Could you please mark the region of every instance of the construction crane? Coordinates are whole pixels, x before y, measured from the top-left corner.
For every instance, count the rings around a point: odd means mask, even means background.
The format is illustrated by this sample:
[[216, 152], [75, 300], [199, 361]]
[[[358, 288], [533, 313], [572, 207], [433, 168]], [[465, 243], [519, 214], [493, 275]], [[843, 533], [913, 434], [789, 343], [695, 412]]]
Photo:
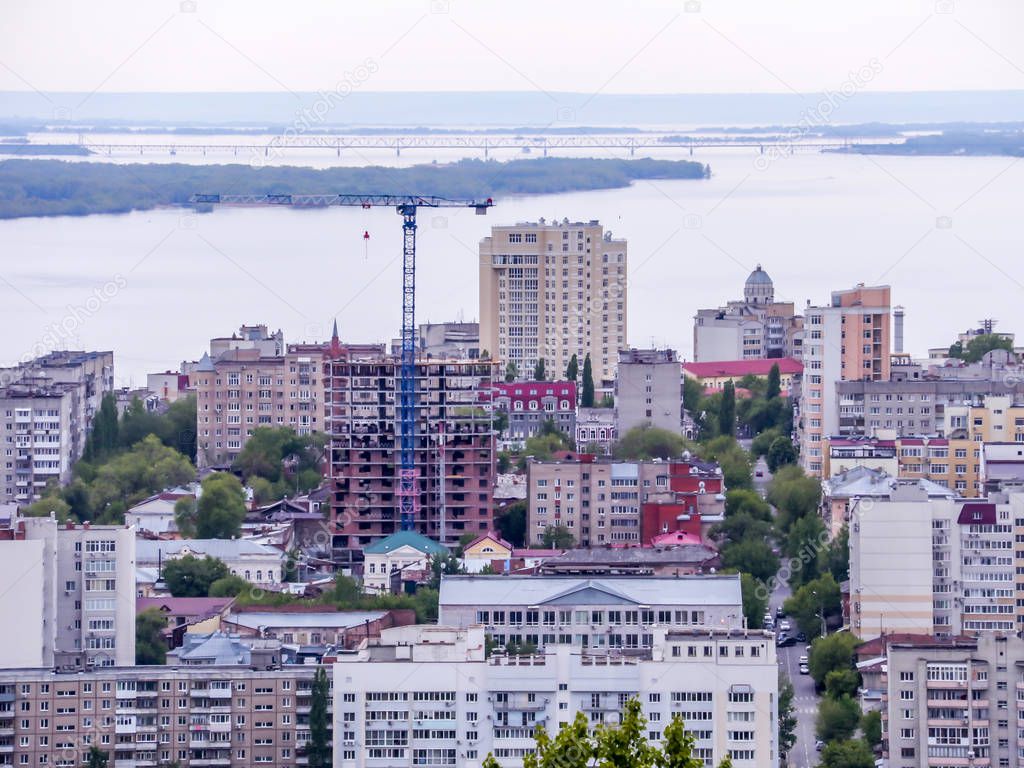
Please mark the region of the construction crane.
[[484, 215], [493, 204], [491, 197], [482, 201], [428, 196], [378, 194], [368, 195], [342, 194], [271, 194], [259, 195], [237, 194], [195, 194], [189, 199], [193, 205], [289, 206], [295, 208], [318, 208], [332, 206], [360, 207], [366, 209], [376, 206], [394, 206], [403, 221], [403, 260], [399, 427], [400, 442], [399, 497], [401, 526], [404, 531], [414, 529], [417, 512], [417, 500], [415, 456], [416, 438], [416, 383], [415, 379], [416, 331], [415, 317], [416, 217], [418, 208], [474, 208], [476, 215]]

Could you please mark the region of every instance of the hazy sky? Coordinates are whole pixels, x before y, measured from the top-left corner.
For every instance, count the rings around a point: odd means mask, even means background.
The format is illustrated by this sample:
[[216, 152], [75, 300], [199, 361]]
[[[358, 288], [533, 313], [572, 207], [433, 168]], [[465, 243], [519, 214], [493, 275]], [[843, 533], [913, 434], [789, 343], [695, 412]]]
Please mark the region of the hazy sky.
[[426, 0], [127, 0], [0, 0], [0, 90], [79, 91], [306, 91], [330, 88], [369, 59], [374, 70], [360, 87], [370, 91], [417, 90], [527, 90], [634, 93], [819, 91], [838, 88], [853, 72], [875, 60], [883, 66], [867, 87], [874, 91], [974, 89], [1024, 89], [1024, 2], [1017, 0], [681, 0], [669, 2]]

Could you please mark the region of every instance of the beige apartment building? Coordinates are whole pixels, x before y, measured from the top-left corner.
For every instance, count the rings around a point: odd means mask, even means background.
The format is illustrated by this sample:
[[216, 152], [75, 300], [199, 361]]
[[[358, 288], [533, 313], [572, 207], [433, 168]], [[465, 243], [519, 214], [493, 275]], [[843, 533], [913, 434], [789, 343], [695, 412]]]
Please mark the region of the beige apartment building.
[[299, 753], [309, 738], [309, 716], [314, 665], [297, 665], [271, 670], [206, 665], [191, 667], [135, 667], [102, 669], [78, 674], [57, 674], [51, 669], [0, 670], [0, 765], [75, 766], [86, 764], [91, 746], [107, 753], [110, 766], [156, 766], [160, 765], [245, 767], [256, 766], [294, 766], [306, 763]]
[[1010, 633], [994, 633], [973, 639], [965, 637], [941, 638], [908, 635], [894, 638], [886, 644], [882, 717], [883, 735], [883, 756], [891, 768], [925, 768], [933, 766], [988, 766], [992, 768], [1007, 768], [1024, 764], [1024, 718], [1020, 704], [1024, 694], [1024, 641]]
[[852, 380], [881, 381], [890, 379], [891, 325], [891, 299], [889, 286], [867, 287], [861, 284], [851, 290], [833, 291], [830, 306], [807, 307], [805, 311], [803, 352], [804, 376], [800, 400], [800, 461], [806, 472], [820, 477], [823, 469], [823, 438], [839, 433], [839, 411], [836, 394], [836, 382]]
[[236, 337], [211, 339], [211, 353], [204, 355], [190, 375], [190, 383], [197, 395], [197, 464], [200, 469], [233, 463], [256, 427], [290, 427], [301, 435], [324, 431], [325, 415], [323, 364], [331, 349], [331, 343], [295, 344], [286, 345], [280, 333], [268, 334], [266, 326], [244, 326]]
[[619, 349], [627, 347], [627, 242], [612, 237], [599, 222], [540, 221], [493, 227], [491, 235], [480, 242], [480, 346], [498, 360], [514, 363], [522, 377], [530, 377], [538, 360], [543, 359], [550, 376], [561, 376], [575, 353], [581, 369], [586, 355], [590, 354], [595, 382], [615, 379]]
[[0, 583], [9, 586], [0, 597], [0, 618], [8, 623], [0, 654], [0, 664], [9, 667], [43, 666], [76, 672], [97, 667], [130, 665], [135, 663], [135, 533], [129, 527], [62, 524], [51, 518], [15, 518], [0, 531]]

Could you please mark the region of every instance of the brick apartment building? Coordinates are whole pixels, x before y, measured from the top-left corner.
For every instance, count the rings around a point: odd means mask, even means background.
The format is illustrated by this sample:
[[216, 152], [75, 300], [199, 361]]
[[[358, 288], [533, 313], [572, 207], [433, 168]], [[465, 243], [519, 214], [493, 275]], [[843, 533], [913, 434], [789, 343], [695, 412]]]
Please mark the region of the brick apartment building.
[[[400, 364], [397, 358], [357, 348], [343, 347], [335, 351], [326, 365], [327, 428], [330, 436], [330, 474], [333, 484], [332, 511], [335, 555], [343, 561], [359, 560], [361, 548], [401, 529], [397, 468], [398, 418], [396, 400], [399, 383]], [[491, 490], [496, 472], [495, 436], [490, 413], [480, 406], [483, 394], [491, 392], [498, 364], [490, 361], [420, 359], [417, 363], [416, 459], [418, 496], [415, 531], [445, 544], [455, 544], [464, 533], [481, 533], [491, 528], [492, 508]]]
[[528, 484], [527, 543], [541, 543], [546, 527], [564, 525], [582, 547], [612, 545], [649, 546], [653, 537], [662, 533], [683, 531], [701, 535], [708, 525], [721, 521], [724, 508], [722, 478], [716, 466], [691, 460], [673, 461], [624, 462], [582, 454], [578, 460], [554, 461], [530, 461], [527, 468]]
[[308, 740], [312, 681], [317, 666], [305, 664], [260, 671], [244, 666], [116, 667], [74, 674], [59, 674], [50, 669], [0, 670], [0, 765], [75, 766], [87, 763], [91, 746], [107, 753], [110, 766], [154, 766], [158, 765], [247, 767], [260, 765], [293, 766], [306, 763], [299, 753]]

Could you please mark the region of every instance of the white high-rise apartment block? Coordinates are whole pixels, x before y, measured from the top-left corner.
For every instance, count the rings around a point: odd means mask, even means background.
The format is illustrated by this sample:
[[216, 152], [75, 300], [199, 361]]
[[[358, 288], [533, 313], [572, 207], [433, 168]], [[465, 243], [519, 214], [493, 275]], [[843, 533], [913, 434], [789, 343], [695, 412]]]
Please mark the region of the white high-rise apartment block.
[[493, 227], [491, 236], [483, 239], [479, 245], [480, 293], [480, 347], [497, 360], [514, 363], [522, 379], [531, 377], [538, 359], [543, 359], [548, 378], [562, 377], [573, 354], [577, 356], [581, 376], [586, 355], [590, 355], [595, 384], [615, 377], [619, 350], [627, 346], [627, 241], [612, 238], [599, 222], [541, 221]]
[[902, 481], [888, 498], [864, 498], [851, 501], [849, 530], [850, 552], [850, 617], [852, 630], [865, 641], [891, 633], [918, 633], [943, 637], [980, 633], [1016, 631], [1019, 611], [1015, 601], [1017, 559], [1014, 549], [1016, 521], [1024, 522], [1024, 493], [994, 493], [984, 500], [927, 497], [916, 481]]
[[105, 666], [132, 666], [135, 662], [135, 534], [130, 527], [62, 524], [51, 518], [15, 518], [0, 540], [0, 582], [7, 590], [0, 597], [0, 619], [10, 630], [5, 634], [3, 664], [7, 667], [49, 667], [71, 672]]
[[383, 630], [380, 638], [366, 641], [356, 652], [341, 655], [334, 667], [334, 767], [339, 768], [439, 766], [478, 768], [489, 752], [506, 768], [519, 768], [525, 755], [535, 749], [534, 732], [541, 724], [552, 734], [582, 711], [592, 725], [619, 723], [625, 702], [636, 696], [642, 705], [649, 740], [659, 744], [673, 715], [679, 715], [696, 740], [695, 757], [712, 766], [728, 755], [736, 768], [772, 768], [778, 765], [778, 669], [773, 635], [765, 631], [654, 628], [651, 647], [633, 655], [555, 644], [529, 656], [486, 655], [486, 630], [480, 625], [463, 628], [420, 625]]

